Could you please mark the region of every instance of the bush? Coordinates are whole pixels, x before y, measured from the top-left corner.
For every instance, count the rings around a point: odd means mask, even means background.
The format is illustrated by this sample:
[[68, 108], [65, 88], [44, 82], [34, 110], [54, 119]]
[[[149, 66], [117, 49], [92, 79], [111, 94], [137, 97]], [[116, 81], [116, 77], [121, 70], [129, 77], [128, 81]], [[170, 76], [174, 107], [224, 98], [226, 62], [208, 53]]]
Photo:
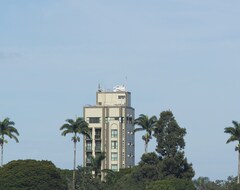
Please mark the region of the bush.
[[48, 161], [25, 160], [19, 160], [15, 161], [12, 161], [0, 168], [0, 190], [67, 190], [67, 185], [66, 181], [61, 178], [59, 170], [55, 166], [52, 162]]
[[195, 190], [195, 188], [193, 182], [189, 180], [179, 179], [170, 179], [168, 180], [160, 180], [152, 182], [151, 183], [147, 185], [146, 190]]

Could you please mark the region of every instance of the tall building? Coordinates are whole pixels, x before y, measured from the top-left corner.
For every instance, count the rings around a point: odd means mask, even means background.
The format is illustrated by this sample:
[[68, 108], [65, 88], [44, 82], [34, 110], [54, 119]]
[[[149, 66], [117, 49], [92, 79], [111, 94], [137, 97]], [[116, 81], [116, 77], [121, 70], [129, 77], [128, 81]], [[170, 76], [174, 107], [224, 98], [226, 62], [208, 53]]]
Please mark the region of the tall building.
[[125, 86], [117, 86], [111, 91], [104, 91], [99, 88], [98, 92], [96, 94], [96, 105], [92, 106], [89, 105], [84, 107], [84, 119], [89, 125], [90, 130], [91, 134], [91, 138], [84, 137], [84, 165], [87, 166], [91, 164], [91, 157], [94, 157], [101, 152], [105, 152], [106, 158], [102, 161], [101, 169], [111, 169], [117, 171], [121, 168], [126, 168], [131, 167], [135, 165], [135, 148], [134, 144], [135, 140], [133, 131], [134, 129], [133, 123], [134, 119], [134, 108], [131, 107], [131, 93], [126, 91]]

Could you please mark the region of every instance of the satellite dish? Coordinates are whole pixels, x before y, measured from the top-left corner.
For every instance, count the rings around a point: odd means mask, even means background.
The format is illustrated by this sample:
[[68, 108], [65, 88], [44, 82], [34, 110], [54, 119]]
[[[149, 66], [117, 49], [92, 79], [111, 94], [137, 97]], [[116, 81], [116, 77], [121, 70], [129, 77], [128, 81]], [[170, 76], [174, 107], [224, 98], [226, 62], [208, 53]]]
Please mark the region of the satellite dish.
[[125, 92], [126, 90], [125, 86], [123, 85], [118, 85], [113, 88], [113, 92]]

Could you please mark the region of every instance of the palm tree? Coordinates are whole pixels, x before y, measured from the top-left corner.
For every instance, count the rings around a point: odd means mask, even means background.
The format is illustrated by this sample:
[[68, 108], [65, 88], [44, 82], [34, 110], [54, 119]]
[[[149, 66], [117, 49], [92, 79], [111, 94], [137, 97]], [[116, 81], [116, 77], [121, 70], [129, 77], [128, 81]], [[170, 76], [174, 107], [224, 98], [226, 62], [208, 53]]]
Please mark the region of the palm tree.
[[16, 128], [12, 127], [16, 124], [12, 121], [11, 122], [9, 118], [6, 118], [2, 121], [0, 121], [0, 138], [1, 154], [1, 168], [3, 165], [3, 151], [4, 143], [6, 143], [9, 141], [5, 140], [5, 136], [7, 136], [12, 139], [13, 139], [18, 143], [19, 141], [17, 137], [15, 136], [19, 136], [19, 134]]
[[235, 147], [235, 151], [238, 151], [238, 178], [237, 183], [239, 183], [240, 179], [240, 123], [236, 122], [237, 121], [232, 121], [232, 122], [234, 126], [232, 127], [226, 127], [224, 132], [229, 134], [231, 135], [229, 139], [228, 139], [226, 143], [232, 142], [234, 141], [238, 141], [238, 145]]
[[152, 118], [148, 118], [148, 116], [143, 114], [140, 114], [138, 118], [134, 120], [134, 125], [137, 125], [141, 127], [139, 128], [134, 129], [134, 133], [138, 131], [146, 131], [146, 134], [142, 136], [143, 141], [144, 139], [145, 145], [145, 153], [147, 153], [147, 149], [148, 145], [149, 142], [152, 137], [152, 132], [154, 129], [157, 123], [157, 117], [155, 116], [150, 117]]
[[94, 170], [94, 177], [97, 178], [101, 172], [101, 162], [105, 159], [106, 155], [105, 157], [105, 152], [102, 152], [98, 154], [94, 157], [92, 157], [91, 168], [93, 172]]
[[72, 141], [74, 142], [74, 158], [73, 175], [73, 188], [76, 189], [76, 143], [79, 142], [80, 142], [80, 137], [77, 135], [80, 134], [84, 135], [89, 136], [89, 132], [88, 123], [82, 118], [81, 117], [77, 117], [75, 121], [72, 119], [67, 119], [66, 122], [68, 123], [63, 124], [60, 130], [63, 130], [62, 135], [65, 136], [70, 133], [73, 133]]

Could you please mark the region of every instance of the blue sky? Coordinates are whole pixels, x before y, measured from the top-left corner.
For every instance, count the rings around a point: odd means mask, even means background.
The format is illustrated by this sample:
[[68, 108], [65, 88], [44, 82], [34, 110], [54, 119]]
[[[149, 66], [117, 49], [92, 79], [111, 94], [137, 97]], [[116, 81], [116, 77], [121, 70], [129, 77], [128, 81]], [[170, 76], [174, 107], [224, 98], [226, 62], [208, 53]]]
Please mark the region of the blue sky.
[[[30, 1], [24, 0], [0, 0], [0, 119], [8, 117], [14, 121], [21, 135], [19, 145], [12, 141], [6, 145], [4, 159], [5, 163], [14, 159], [45, 159], [53, 161], [59, 168], [72, 168], [73, 147], [70, 136], [61, 137], [59, 129], [66, 119], [82, 115], [83, 106], [87, 104], [95, 104], [95, 93], [97, 89], [98, 83], [109, 89], [118, 84], [127, 84], [127, 88], [132, 94], [132, 105], [136, 111], [136, 118], [140, 113], [159, 116], [160, 112], [169, 109], [173, 112], [180, 126], [187, 129], [185, 153], [188, 161], [192, 163], [197, 176], [207, 176], [213, 179], [225, 179], [231, 175], [237, 175], [237, 154], [234, 150], [235, 143], [225, 145], [228, 135], [223, 132], [225, 127], [231, 126], [231, 120], [240, 121], [239, 107], [238, 103], [240, 91], [239, 78], [240, 64], [240, 27], [238, 23], [240, 2], [235, 0], [231, 1], [217, 0], [208, 1], [176, 0], [160, 1], [154, 0], [150, 1], [136, 0], [127, 1], [93, 0], [73, 1], [55, 0]], [[144, 145], [140, 133], [136, 135], [136, 163], [144, 151]], [[78, 164], [82, 164], [82, 146], [78, 145]], [[150, 150], [154, 151], [156, 144], [154, 138], [150, 144]]]

